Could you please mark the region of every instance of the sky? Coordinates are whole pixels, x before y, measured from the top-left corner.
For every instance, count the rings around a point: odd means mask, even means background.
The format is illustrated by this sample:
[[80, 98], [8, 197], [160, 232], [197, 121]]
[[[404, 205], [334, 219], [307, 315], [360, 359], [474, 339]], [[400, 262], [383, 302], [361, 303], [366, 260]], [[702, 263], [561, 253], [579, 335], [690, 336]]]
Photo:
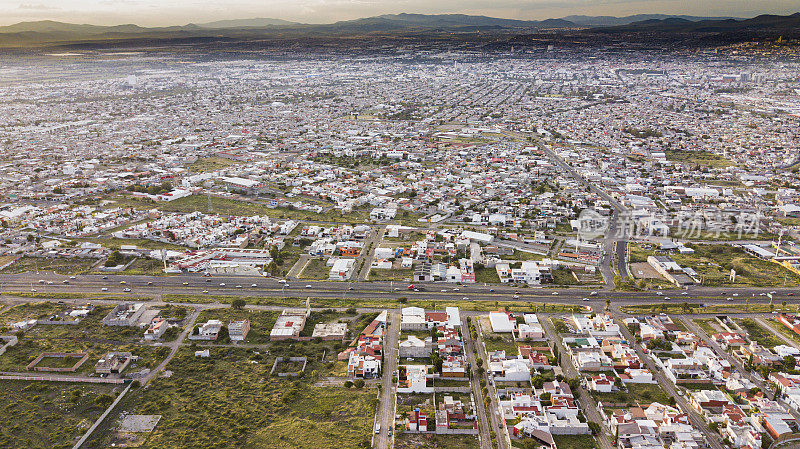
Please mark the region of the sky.
[[326, 23], [390, 13], [422, 13], [426, 14], [457, 13], [529, 20], [561, 17], [574, 14], [623, 16], [632, 14], [649, 13], [750, 17], [763, 13], [788, 14], [800, 11], [798, 0], [529, 0], [206, 0], [0, 0], [0, 26], [24, 21], [47, 20], [104, 25], [134, 23], [144, 26], [184, 25], [188, 23], [200, 23], [218, 20], [261, 17], [276, 18], [307, 23]]

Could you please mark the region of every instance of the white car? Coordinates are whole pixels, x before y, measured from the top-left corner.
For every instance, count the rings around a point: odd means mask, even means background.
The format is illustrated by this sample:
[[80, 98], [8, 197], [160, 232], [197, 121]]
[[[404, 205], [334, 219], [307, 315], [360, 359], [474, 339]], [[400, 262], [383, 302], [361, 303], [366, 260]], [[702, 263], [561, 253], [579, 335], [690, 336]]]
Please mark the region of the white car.
[[251, 288], [254, 288], [258, 287], [257, 284], [251, 284]]
[[555, 295], [553, 296], [560, 294], [556, 291], [555, 291], [551, 293], [553, 294], [551, 295]]
[[584, 297], [583, 299], [582, 297], [582, 301], [589, 301], [589, 298], [588, 297]]
[[304, 288], [309, 289], [313, 287], [309, 284], [308, 284], [304, 286], [306, 287]]
[[105, 292], [109, 290], [108, 289], [107, 287], [103, 287], [102, 286], [101, 291]]
[[227, 285], [224, 283], [220, 283], [219, 285], [220, 287], [224, 287]]
[[126, 292], [131, 292], [131, 289], [129, 288], [124, 288], [123, 291]]

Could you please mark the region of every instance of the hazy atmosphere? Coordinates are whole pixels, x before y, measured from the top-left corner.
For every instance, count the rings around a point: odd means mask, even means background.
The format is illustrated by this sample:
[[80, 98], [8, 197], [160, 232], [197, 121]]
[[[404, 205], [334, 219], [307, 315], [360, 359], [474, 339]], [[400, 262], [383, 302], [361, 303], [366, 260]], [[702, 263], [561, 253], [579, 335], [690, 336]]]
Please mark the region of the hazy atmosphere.
[[135, 23], [146, 26], [181, 25], [227, 19], [266, 17], [308, 23], [322, 23], [392, 13], [408, 12], [429, 14], [458, 13], [520, 19], [542, 19], [576, 14], [621, 16], [633, 14], [654, 13], [747, 17], [763, 14], [789, 14], [797, 11], [797, 2], [792, 0], [754, 1], [740, 0], [702, 0], [691, 2], [680, 0], [569, 0], [565, 1], [547, 0], [444, 0], [433, 2], [422, 0], [236, 0], [226, 1], [176, 0], [169, 2], [157, 0], [66, 0], [57, 2], [46, 0], [0, 0], [0, 24], [6, 25], [22, 21], [41, 20], [54, 20], [80, 23], [107, 24]]

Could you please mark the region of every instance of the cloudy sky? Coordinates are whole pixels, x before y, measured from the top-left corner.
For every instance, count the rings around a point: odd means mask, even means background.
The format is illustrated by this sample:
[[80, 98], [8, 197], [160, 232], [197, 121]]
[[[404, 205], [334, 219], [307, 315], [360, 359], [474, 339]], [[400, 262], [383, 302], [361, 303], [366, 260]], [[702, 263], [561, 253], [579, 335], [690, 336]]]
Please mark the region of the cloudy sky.
[[80, 23], [105, 24], [135, 23], [146, 26], [177, 25], [227, 19], [262, 17], [278, 18], [309, 23], [322, 23], [390, 13], [410, 12], [419, 13], [453, 13], [476, 14], [519, 19], [539, 19], [577, 14], [600, 15], [624, 15], [644, 13], [686, 14], [708, 16], [735, 16], [748, 17], [764, 13], [788, 14], [800, 11], [798, 0], [539, 0], [0, 0], [0, 24], [5, 25], [23, 21], [47, 19]]

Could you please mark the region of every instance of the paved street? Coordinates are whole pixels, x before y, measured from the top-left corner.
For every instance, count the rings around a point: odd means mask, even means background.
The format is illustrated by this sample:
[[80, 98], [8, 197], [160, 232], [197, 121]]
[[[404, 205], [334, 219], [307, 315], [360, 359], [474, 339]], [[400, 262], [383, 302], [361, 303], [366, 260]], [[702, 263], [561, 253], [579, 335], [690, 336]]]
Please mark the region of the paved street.
[[473, 396], [475, 401], [480, 437], [480, 445], [481, 449], [492, 449], [487, 412], [482, 396], [479, 381], [480, 377], [478, 373], [475, 353], [476, 347], [470, 333], [469, 327], [465, 323], [462, 327], [462, 336], [464, 340], [464, 348], [467, 360], [470, 365], [470, 382]]
[[384, 343], [384, 360], [382, 376], [380, 383], [382, 385], [376, 418], [376, 422], [380, 423], [380, 433], [375, 436], [374, 447], [380, 449], [391, 448], [394, 437], [394, 422], [396, 403], [396, 387], [392, 381], [393, 374], [398, 365], [399, 352], [398, 341], [400, 329], [400, 314], [395, 311], [391, 311], [387, 319], [387, 331]]

